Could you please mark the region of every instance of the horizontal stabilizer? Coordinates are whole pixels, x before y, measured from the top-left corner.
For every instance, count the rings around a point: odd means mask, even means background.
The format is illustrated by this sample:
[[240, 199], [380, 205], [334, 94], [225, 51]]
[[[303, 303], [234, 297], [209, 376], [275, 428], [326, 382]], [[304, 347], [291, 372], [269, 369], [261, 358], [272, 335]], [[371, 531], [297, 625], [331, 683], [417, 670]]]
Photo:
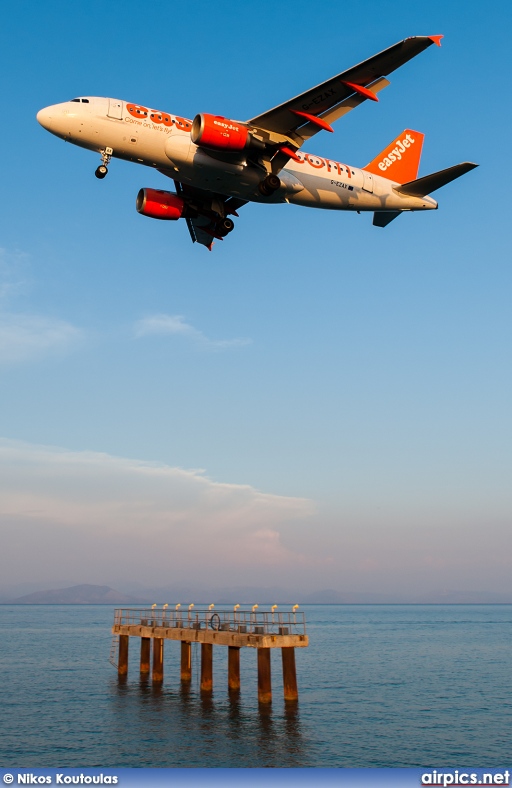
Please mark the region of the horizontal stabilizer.
[[423, 197], [442, 187], [478, 166], [477, 164], [469, 162], [462, 163], [415, 180], [394, 187], [394, 190], [400, 194], [417, 197]]
[[402, 213], [402, 211], [374, 211], [373, 225], [379, 227], [385, 227]]

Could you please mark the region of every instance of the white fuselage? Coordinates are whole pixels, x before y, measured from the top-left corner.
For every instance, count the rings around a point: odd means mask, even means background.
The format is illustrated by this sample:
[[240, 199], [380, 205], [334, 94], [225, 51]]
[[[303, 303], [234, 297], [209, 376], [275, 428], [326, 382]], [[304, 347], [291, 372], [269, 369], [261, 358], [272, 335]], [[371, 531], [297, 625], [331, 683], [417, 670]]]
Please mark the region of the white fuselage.
[[263, 197], [257, 188], [265, 173], [245, 158], [245, 153], [236, 154], [235, 164], [228, 162], [219, 154], [196, 146], [191, 139], [192, 120], [118, 100], [96, 97], [84, 97], [48, 107], [38, 112], [37, 119], [41, 125], [56, 136], [85, 148], [99, 152], [112, 148], [112, 156], [156, 168], [177, 181], [216, 193], [256, 202], [291, 203], [310, 207], [339, 210], [372, 211], [424, 210], [437, 208], [437, 202], [429, 197], [413, 197], [401, 195], [394, 190], [395, 182], [339, 162], [298, 151], [300, 162], [290, 159], [285, 169], [279, 171], [282, 187], [270, 197]]

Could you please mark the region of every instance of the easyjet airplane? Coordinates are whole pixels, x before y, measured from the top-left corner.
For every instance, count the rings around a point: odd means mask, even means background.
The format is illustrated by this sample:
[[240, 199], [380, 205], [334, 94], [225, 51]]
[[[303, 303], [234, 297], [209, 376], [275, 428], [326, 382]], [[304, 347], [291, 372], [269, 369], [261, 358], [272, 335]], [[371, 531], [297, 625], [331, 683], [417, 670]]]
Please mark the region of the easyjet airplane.
[[136, 199], [136, 210], [144, 216], [166, 220], [185, 219], [193, 241], [212, 249], [213, 239], [222, 239], [235, 228], [232, 217], [247, 202], [291, 203], [308, 207], [356, 211], [372, 211], [374, 226], [384, 227], [403, 212], [437, 209], [437, 202], [428, 195], [478, 165], [466, 162], [417, 179], [424, 134], [410, 129], [403, 130], [367, 167], [359, 168], [302, 151], [302, 146], [321, 130], [333, 132], [331, 124], [367, 100], [378, 101], [378, 93], [390, 84], [386, 76], [433, 44], [440, 46], [441, 35], [409, 38], [288, 101], [247, 121], [238, 121], [206, 113], [196, 115], [193, 121], [141, 105], [110, 98], [82, 97], [41, 109], [36, 118], [44, 128], [60, 138], [99, 153], [102, 160], [95, 173], [102, 180], [113, 157], [149, 166], [174, 180], [176, 192], [142, 187]]

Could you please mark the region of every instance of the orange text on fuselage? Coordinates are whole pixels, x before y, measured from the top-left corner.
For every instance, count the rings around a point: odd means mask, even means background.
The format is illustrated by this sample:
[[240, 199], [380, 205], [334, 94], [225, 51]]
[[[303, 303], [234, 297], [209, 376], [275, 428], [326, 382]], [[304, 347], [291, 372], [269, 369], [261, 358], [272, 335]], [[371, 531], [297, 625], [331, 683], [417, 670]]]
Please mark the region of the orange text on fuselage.
[[[187, 131], [191, 131], [192, 121], [188, 119], [176, 116], [160, 111], [151, 109], [141, 105], [131, 103], [127, 103], [126, 108], [131, 116], [140, 120], [148, 119], [157, 124], [162, 124], [168, 127], [175, 125], [182, 130]], [[298, 163], [307, 163], [312, 167], [316, 169], [321, 169], [325, 167], [328, 173], [335, 171], [341, 176], [345, 171], [349, 179], [353, 176], [349, 167], [341, 163], [323, 158], [318, 156], [297, 151], [297, 155]]]

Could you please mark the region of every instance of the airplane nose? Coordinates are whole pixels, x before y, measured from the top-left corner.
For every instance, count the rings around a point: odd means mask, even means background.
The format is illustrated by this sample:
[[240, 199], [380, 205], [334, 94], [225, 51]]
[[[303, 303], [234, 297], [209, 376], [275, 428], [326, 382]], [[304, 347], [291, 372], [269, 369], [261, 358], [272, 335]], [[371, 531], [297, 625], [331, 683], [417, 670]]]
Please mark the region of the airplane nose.
[[50, 130], [52, 124], [53, 118], [53, 112], [52, 107], [47, 107], [42, 109], [37, 113], [36, 118], [40, 125], [45, 129]]

